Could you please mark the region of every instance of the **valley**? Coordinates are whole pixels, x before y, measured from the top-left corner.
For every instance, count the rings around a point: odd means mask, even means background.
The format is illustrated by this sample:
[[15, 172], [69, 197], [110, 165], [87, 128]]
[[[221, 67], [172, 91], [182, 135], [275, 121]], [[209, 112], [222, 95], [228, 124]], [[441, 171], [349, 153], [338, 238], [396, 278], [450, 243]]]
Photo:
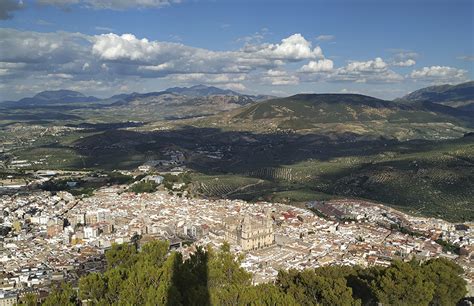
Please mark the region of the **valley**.
[[[429, 102], [408, 104], [382, 100], [360, 95], [302, 95], [259, 101], [259, 97], [242, 95], [212, 87], [197, 86], [189, 88], [170, 89], [160, 93], [121, 95], [102, 100], [87, 97], [90, 101], [69, 102], [47, 101], [27, 101], [41, 104], [27, 109], [7, 106], [7, 113], [22, 113], [16, 117], [3, 114], [1, 139], [3, 144], [1, 162], [4, 173], [16, 172], [31, 173], [37, 170], [58, 170], [65, 169], [87, 171], [115, 170], [134, 171], [140, 166], [158, 160], [169, 159], [164, 153], [172, 149], [183, 153], [183, 158], [178, 165], [190, 172], [193, 181], [190, 190], [197, 196], [235, 199], [276, 201], [298, 205], [307, 201], [350, 197], [370, 200], [389, 205], [415, 215], [435, 217], [453, 221], [469, 221], [474, 219], [472, 204], [474, 185], [474, 158], [473, 113]], [[58, 113], [51, 113], [52, 122], [39, 113], [44, 121], [38, 122], [32, 114], [46, 105], [54, 105]], [[166, 170], [155, 167], [150, 171], [159, 173]]]

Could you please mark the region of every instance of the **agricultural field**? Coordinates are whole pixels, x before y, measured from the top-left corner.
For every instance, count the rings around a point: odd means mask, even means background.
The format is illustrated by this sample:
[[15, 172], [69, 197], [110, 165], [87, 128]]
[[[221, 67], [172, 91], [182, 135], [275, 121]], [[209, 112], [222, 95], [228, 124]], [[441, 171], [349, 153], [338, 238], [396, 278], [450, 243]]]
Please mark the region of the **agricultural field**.
[[278, 167], [258, 167], [243, 172], [243, 176], [225, 176], [225, 179], [207, 179], [206, 187], [201, 192], [214, 196], [228, 196], [229, 192], [243, 186], [246, 178], [262, 179], [266, 183], [259, 186], [259, 190], [253, 193], [242, 194], [238, 192], [230, 193], [234, 197], [256, 200], [276, 200], [284, 202], [298, 202], [336, 197], [348, 197], [368, 199], [393, 206], [415, 215], [424, 215], [443, 218], [452, 221], [466, 221], [474, 219], [474, 140], [472, 136], [460, 139], [433, 143], [401, 144], [390, 148], [386, 151], [367, 155], [341, 157], [325, 160], [313, 159]]

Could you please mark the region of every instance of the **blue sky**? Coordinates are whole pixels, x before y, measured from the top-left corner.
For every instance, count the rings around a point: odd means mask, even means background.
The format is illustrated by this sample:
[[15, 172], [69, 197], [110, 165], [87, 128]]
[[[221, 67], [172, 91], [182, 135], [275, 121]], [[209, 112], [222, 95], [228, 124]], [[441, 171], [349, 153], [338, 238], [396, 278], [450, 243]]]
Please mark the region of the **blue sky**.
[[0, 7], [0, 100], [21, 98], [46, 89], [68, 88], [100, 96], [133, 91], [156, 91], [172, 86], [187, 86], [201, 83], [251, 93], [286, 95], [301, 92], [356, 92], [389, 99], [400, 96], [415, 89], [434, 84], [457, 83], [473, 79], [474, 73], [474, 2], [469, 0], [410, 0], [263, 1], [135, 0], [41, 0], [33, 1], [3, 0]]

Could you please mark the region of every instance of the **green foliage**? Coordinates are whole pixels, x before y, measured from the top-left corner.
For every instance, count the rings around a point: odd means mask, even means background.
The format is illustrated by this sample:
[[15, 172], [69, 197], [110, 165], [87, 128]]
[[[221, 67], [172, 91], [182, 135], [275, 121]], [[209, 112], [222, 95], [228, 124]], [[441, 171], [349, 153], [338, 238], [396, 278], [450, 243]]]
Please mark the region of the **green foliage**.
[[395, 261], [391, 266], [385, 269], [372, 281], [371, 286], [374, 295], [380, 303], [391, 305], [421, 305], [427, 305], [433, 298], [435, 288], [435, 284], [429, 280], [420, 267], [416, 262], [406, 263], [398, 261]]
[[38, 297], [35, 293], [31, 293], [31, 292], [26, 294], [21, 298], [20, 299], [18, 305], [35, 306], [38, 304]]
[[176, 183], [182, 183], [186, 184], [181, 188], [180, 187], [180, 191], [184, 191], [188, 185], [192, 182], [192, 179], [189, 173], [181, 173], [177, 175], [169, 174], [167, 174], [163, 175], [164, 179], [163, 183], [164, 187], [168, 189], [169, 190], [173, 190], [173, 184]]
[[151, 193], [155, 191], [158, 186], [155, 182], [151, 181], [141, 181], [132, 185], [129, 189], [129, 191], [136, 193]]
[[243, 258], [242, 256], [235, 258], [235, 255], [230, 252], [229, 244], [224, 243], [219, 253], [211, 249], [208, 250], [210, 259], [208, 262], [208, 286], [211, 288], [218, 288], [227, 285], [225, 284], [244, 285], [251, 285], [251, 274], [242, 269], [240, 265]]
[[307, 270], [300, 272], [293, 270], [286, 272], [280, 271], [278, 276], [277, 283], [282, 289], [296, 300], [300, 305], [360, 305], [360, 300], [353, 299], [352, 290], [347, 284], [343, 268], [336, 268], [330, 267], [328, 268], [321, 268], [314, 270]]
[[161, 266], [166, 259], [167, 254], [169, 249], [169, 243], [164, 241], [153, 241], [144, 245], [141, 251], [140, 260], [144, 261], [152, 265], [156, 265]]
[[443, 247], [443, 251], [446, 252], [451, 252], [457, 254], [459, 254], [460, 248], [459, 246], [451, 243], [442, 239], [437, 239], [436, 242], [437, 243]]
[[43, 304], [43, 306], [55, 306], [60, 305], [69, 306], [73, 306], [77, 304], [77, 296], [75, 291], [70, 284], [62, 284], [61, 286], [54, 289], [53, 290], [46, 299]]
[[422, 268], [427, 278], [436, 285], [432, 301], [431, 302], [432, 305], [443, 305], [441, 306], [455, 305], [459, 300], [465, 296], [467, 292], [466, 287], [466, 283], [464, 279], [459, 276], [463, 274], [463, 270], [460, 266], [449, 260], [444, 258], [439, 258], [435, 259], [432, 259], [423, 264]]
[[389, 267], [374, 267], [366, 269], [346, 266], [316, 268], [316, 269], [280, 271], [275, 283], [252, 285], [252, 275], [244, 270], [241, 266], [242, 257], [231, 254], [229, 245], [225, 243], [219, 250], [199, 248], [184, 261], [180, 253], [169, 251], [169, 243], [161, 241], [153, 241], [144, 245], [139, 253], [133, 244], [114, 245], [106, 254], [107, 270], [103, 273], [92, 273], [83, 277], [79, 281], [78, 297], [69, 284], [55, 289], [46, 300], [45, 305], [75, 305], [87, 300], [88, 305], [251, 305], [259, 306], [282, 305], [373, 305], [380, 303], [387, 305], [453, 305], [466, 294], [465, 282], [461, 276], [463, 270], [456, 264], [446, 259], [433, 259], [422, 264], [414, 261], [408, 263], [396, 261]]
[[125, 175], [119, 172], [109, 172], [108, 175], [108, 182], [112, 184], [128, 184], [132, 182], [133, 182], [134, 179], [133, 176], [127, 175]]
[[106, 291], [106, 279], [102, 274], [98, 273], [91, 273], [81, 278], [79, 284], [79, 299], [89, 301], [93, 304], [98, 304], [105, 297]]
[[110, 250], [106, 251], [105, 255], [107, 263], [107, 267], [110, 268], [118, 267], [129, 268], [136, 262], [137, 258], [137, 250], [134, 244], [113, 244]]

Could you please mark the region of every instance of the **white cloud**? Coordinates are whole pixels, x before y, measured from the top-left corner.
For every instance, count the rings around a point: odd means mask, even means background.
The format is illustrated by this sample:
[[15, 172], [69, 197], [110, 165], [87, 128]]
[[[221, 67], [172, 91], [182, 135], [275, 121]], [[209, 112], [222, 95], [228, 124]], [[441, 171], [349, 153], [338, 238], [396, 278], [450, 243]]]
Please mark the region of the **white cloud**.
[[419, 57], [419, 54], [416, 52], [410, 50], [400, 49], [389, 49], [388, 51], [393, 53], [395, 60], [400, 61], [408, 59], [415, 59]]
[[416, 61], [412, 59], [408, 59], [404, 61], [393, 62], [392, 64], [393, 66], [404, 67], [410, 67], [415, 65], [416, 63]]
[[378, 57], [373, 60], [363, 61], [351, 61], [344, 67], [336, 69], [327, 79], [330, 81], [335, 81], [363, 83], [393, 83], [403, 81], [403, 76], [389, 69], [388, 70], [388, 65], [382, 58]]
[[164, 47], [156, 42], [149, 42], [146, 38], [138, 39], [133, 34], [124, 34], [120, 36], [112, 33], [96, 36], [92, 49], [93, 54], [98, 56], [102, 59], [111, 60], [128, 59], [132, 61], [149, 61], [164, 51]]
[[321, 48], [318, 46], [312, 49], [312, 44], [304, 38], [301, 34], [297, 33], [290, 36], [282, 40], [280, 44], [270, 44], [266, 46], [258, 52], [264, 56], [274, 59], [289, 60], [296, 61], [300, 60], [318, 58], [322, 58], [323, 54]]
[[413, 51], [401, 49], [390, 49], [389, 51], [393, 53], [393, 57], [390, 62], [392, 66], [403, 67], [410, 67], [415, 65], [416, 63], [415, 59], [419, 57], [418, 53], [417, 53]]
[[236, 42], [243, 42], [246, 44], [260, 44], [267, 35], [270, 34], [268, 29], [266, 28], [262, 28], [261, 30], [254, 33], [250, 35], [244, 36], [237, 39]]
[[333, 70], [333, 61], [329, 59], [320, 59], [322, 60], [315, 61], [311, 61], [307, 64], [301, 67], [299, 71], [301, 72], [308, 73], [327, 72]]
[[106, 9], [119, 10], [133, 8], [157, 8], [169, 5], [175, 3], [182, 2], [179, 0], [37, 0], [38, 3], [44, 5], [49, 5], [63, 7], [68, 7], [72, 5], [80, 5], [87, 8], [100, 9]]
[[461, 82], [467, 80], [467, 71], [462, 69], [455, 68], [446, 66], [432, 66], [430, 67], [424, 67], [418, 70], [413, 70], [409, 76], [413, 79], [418, 80], [435, 83], [450, 83]]
[[165, 6], [169, 5], [173, 3], [179, 3], [179, 0], [86, 0], [87, 4], [95, 8], [102, 9], [116, 9], [139, 8], [153, 8]]
[[294, 85], [299, 84], [299, 78], [295, 75], [293, 75], [283, 70], [275, 70], [269, 69], [261, 78], [261, 79], [264, 83], [274, 85]]
[[70, 74], [60, 73], [50, 73], [52, 74], [47, 74], [47, 77], [52, 78], [71, 79], [74, 77], [74, 76]]
[[241, 83], [230, 83], [220, 86], [226, 89], [228, 89], [242, 92], [247, 90], [246, 86]]
[[349, 62], [349, 63], [346, 67], [347, 72], [348, 71], [355, 72], [369, 72], [385, 70], [387, 68], [387, 64], [379, 57], [378, 57], [373, 60], [365, 61], [355, 61]]
[[81, 2], [81, 0], [37, 0], [37, 3], [41, 5], [49, 5], [61, 7], [67, 7], [71, 5], [77, 4]]
[[360, 91], [351, 89], [344, 88], [342, 89], [338, 92], [345, 94], [363, 94]]
[[126, 63], [135, 62], [140, 65], [140, 71], [157, 72], [168, 71], [171, 67], [174, 73], [238, 73], [249, 72], [261, 68], [274, 68], [283, 65], [287, 62], [295, 62], [308, 59], [323, 57], [321, 47], [311, 48], [311, 43], [298, 33], [282, 40], [280, 44], [246, 45], [243, 49], [235, 51], [215, 51], [191, 47], [178, 43], [151, 41], [145, 38], [140, 39], [131, 34], [118, 35], [110, 33], [94, 36], [93, 40], [92, 53], [102, 60]]
[[26, 32], [10, 29], [0, 29], [0, 41], [3, 49], [10, 52], [0, 52], [0, 61], [7, 62], [14, 62], [37, 63], [45, 62], [64, 63], [79, 57], [82, 52], [88, 52], [83, 44], [88, 42], [89, 37], [79, 33], [70, 33], [64, 32], [48, 33]]
[[171, 71], [174, 67], [175, 66], [171, 63], [163, 63], [163, 64], [148, 66], [141, 66], [137, 69], [142, 70], [161, 71]]
[[[142, 83], [154, 84], [159, 83], [193, 85], [198, 83], [209, 84], [240, 90], [245, 86], [252, 90], [257, 87], [268, 85], [297, 85], [301, 82], [319, 82], [392, 83], [404, 81], [404, 77], [390, 69], [389, 65], [380, 57], [364, 61], [350, 61], [342, 67], [335, 67], [332, 60], [325, 58], [320, 47], [314, 47], [300, 34], [295, 34], [283, 39], [278, 43], [249, 44], [239, 49], [231, 51], [217, 51], [189, 46], [179, 43], [151, 40], [137, 37], [131, 34], [118, 35], [113, 33], [98, 35], [87, 35], [79, 33], [61, 32], [42, 33], [0, 28], [0, 45], [10, 52], [0, 52], [0, 83], [4, 85], [2, 91], [14, 93], [23, 88], [26, 93], [44, 85], [43, 89], [50, 88], [70, 88], [83, 84], [88, 90], [93, 86], [98, 86], [96, 92], [104, 90], [108, 85], [111, 92], [128, 84], [128, 88], [143, 89]], [[467, 71], [455, 68], [434, 66], [412, 71], [407, 77], [408, 80], [424, 80], [440, 82], [465, 79]], [[404, 59], [408, 64], [410, 59]]]
[[457, 57], [457, 59], [465, 61], [474, 61], [474, 55], [465, 55]]
[[173, 81], [182, 83], [191, 84], [197, 83], [214, 84], [229, 84], [233, 83], [233, 84], [241, 82], [246, 80], [246, 74], [217, 74], [195, 73], [189, 73], [187, 74], [170, 74], [167, 78]]
[[316, 37], [316, 40], [321, 41], [330, 41], [335, 39], [335, 36], [333, 35], [320, 35]]
[[95, 26], [94, 29], [101, 32], [109, 32], [109, 33], [114, 31], [114, 29], [109, 27], [99, 26]]

